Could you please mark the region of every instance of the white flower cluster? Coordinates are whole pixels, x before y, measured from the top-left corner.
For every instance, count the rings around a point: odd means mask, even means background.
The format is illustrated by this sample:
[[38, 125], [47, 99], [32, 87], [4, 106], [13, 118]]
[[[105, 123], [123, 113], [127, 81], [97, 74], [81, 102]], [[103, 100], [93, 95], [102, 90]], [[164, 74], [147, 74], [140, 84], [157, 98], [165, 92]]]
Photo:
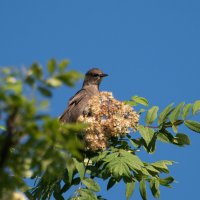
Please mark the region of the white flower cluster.
[[134, 111], [132, 107], [126, 104], [115, 99], [110, 92], [100, 92], [100, 94], [92, 97], [88, 104], [83, 113], [77, 121], [89, 124], [84, 133], [84, 139], [86, 148], [93, 151], [108, 148], [108, 142], [111, 137], [116, 137], [121, 135], [125, 135], [131, 132], [134, 132], [137, 128], [138, 123], [139, 119], [139, 115]]

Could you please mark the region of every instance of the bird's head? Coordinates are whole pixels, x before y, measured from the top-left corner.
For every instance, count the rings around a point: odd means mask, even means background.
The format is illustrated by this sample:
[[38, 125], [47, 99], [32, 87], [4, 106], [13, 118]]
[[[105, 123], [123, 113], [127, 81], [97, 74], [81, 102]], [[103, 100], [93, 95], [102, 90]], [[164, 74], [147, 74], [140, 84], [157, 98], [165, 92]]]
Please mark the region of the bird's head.
[[84, 86], [89, 85], [95, 85], [99, 86], [99, 85], [101, 82], [104, 76], [105, 77], [109, 75], [104, 73], [99, 69], [97, 68], [93, 68], [89, 70], [85, 75], [84, 83], [83, 84]]

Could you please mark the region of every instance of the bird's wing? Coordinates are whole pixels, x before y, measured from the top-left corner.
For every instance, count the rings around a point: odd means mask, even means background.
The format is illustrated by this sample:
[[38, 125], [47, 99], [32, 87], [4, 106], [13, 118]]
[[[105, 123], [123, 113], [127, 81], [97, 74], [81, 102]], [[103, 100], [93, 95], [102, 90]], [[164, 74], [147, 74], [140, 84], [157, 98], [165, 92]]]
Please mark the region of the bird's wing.
[[71, 118], [73, 118], [71, 114], [74, 112], [71, 113], [72, 109], [73, 111], [75, 107], [76, 108], [75, 106], [83, 99], [87, 96], [87, 93], [85, 89], [82, 89], [80, 90], [72, 97], [70, 99], [68, 103], [68, 107], [65, 110], [63, 114], [59, 117], [60, 121], [65, 122], [70, 122], [75, 120], [73, 119]]
[[69, 99], [68, 106], [75, 104], [76, 105], [84, 98], [86, 97], [87, 93], [85, 89], [82, 89], [78, 91], [74, 96]]

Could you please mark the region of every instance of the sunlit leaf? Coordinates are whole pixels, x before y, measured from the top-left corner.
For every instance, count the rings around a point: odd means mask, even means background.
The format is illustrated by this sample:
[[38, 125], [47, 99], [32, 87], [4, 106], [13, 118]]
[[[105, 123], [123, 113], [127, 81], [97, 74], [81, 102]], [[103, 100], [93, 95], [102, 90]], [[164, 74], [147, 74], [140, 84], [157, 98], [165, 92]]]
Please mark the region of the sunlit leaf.
[[141, 136], [142, 136], [145, 141], [147, 145], [148, 146], [152, 139], [154, 135], [154, 130], [151, 128], [141, 126], [140, 125], [138, 129]]
[[148, 110], [145, 121], [147, 122], [145, 123], [149, 125], [152, 124], [154, 122], [157, 117], [157, 113], [159, 109], [157, 106], [153, 106], [152, 108]]
[[184, 124], [190, 129], [198, 133], [200, 133], [200, 123], [199, 123], [195, 121], [190, 120], [186, 120], [185, 122], [184, 120]]
[[182, 119], [185, 119], [188, 115], [190, 111], [191, 105], [192, 104], [187, 104], [183, 109], [182, 115]]
[[170, 121], [173, 123], [177, 120], [180, 114], [182, 108], [184, 104], [184, 102], [181, 103], [177, 106], [175, 108], [171, 113], [169, 119], [170, 117]]
[[48, 78], [50, 79], [46, 79], [48, 80], [46, 81], [48, 85], [49, 85], [53, 87], [58, 87], [62, 85], [62, 81], [61, 81], [57, 78]]
[[99, 192], [100, 191], [100, 187], [97, 182], [96, 183], [93, 179], [89, 178], [86, 178], [82, 180], [82, 182], [86, 187], [87, 185], [87, 188], [95, 192]]
[[60, 72], [63, 72], [69, 64], [70, 63], [69, 60], [64, 59], [64, 60], [61, 61], [58, 65]]
[[198, 100], [194, 102], [196, 103], [193, 104], [192, 111], [193, 115], [198, 114], [196, 113], [200, 111], [200, 100]]
[[158, 118], [158, 124], [161, 124], [167, 120], [167, 118], [172, 110], [173, 103], [172, 103], [168, 105], [160, 114]]
[[49, 60], [47, 64], [48, 71], [51, 75], [52, 74], [55, 72], [56, 68], [56, 60], [54, 59], [50, 59], [52, 60]]
[[133, 96], [132, 99], [132, 101], [137, 102], [135, 103], [141, 104], [145, 106], [148, 106], [148, 100], [143, 97], [135, 96]]
[[135, 182], [133, 181], [131, 182], [126, 183], [126, 191], [125, 196], [126, 194], [126, 199], [129, 200], [131, 197], [134, 191], [135, 187]]
[[74, 158], [73, 160], [75, 164], [76, 168], [78, 171], [81, 179], [83, 180], [85, 172], [85, 167], [83, 163], [78, 161]]
[[140, 192], [140, 194], [143, 200], [147, 200], [147, 196], [146, 187], [146, 183], [145, 179], [142, 179], [140, 182], [139, 188]]

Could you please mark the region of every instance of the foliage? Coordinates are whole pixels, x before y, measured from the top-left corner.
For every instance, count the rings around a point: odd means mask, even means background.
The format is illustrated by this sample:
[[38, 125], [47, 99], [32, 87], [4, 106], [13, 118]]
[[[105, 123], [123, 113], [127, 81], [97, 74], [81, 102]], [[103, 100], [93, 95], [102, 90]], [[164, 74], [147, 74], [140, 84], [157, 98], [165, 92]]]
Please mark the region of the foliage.
[[[58, 120], [49, 116], [47, 107], [49, 100], [53, 94], [53, 89], [62, 86], [63, 84], [72, 87], [81, 76], [77, 71], [69, 71], [67, 67], [69, 63], [66, 59], [58, 63], [53, 59], [48, 62], [46, 71], [37, 62], [27, 69], [11, 68], [7, 67], [1, 68], [0, 83], [0, 172], [1, 177], [0, 182], [0, 195], [2, 196], [11, 191], [19, 190], [25, 192], [29, 199], [49, 199], [53, 196], [56, 199], [66, 199], [66, 192], [68, 192], [68, 199], [90, 200], [105, 199], [99, 193], [101, 189], [98, 180], [101, 179], [107, 183], [107, 191], [120, 182], [126, 183], [126, 189], [125, 193], [126, 199], [130, 199], [134, 191], [136, 184], [139, 184], [139, 189], [142, 199], [148, 199], [146, 189], [149, 186], [153, 196], [156, 198], [160, 198], [160, 186], [170, 187], [174, 180], [169, 171], [169, 166], [175, 162], [168, 159], [150, 163], [143, 161], [139, 157], [138, 151], [144, 149], [149, 155], [154, 153], [158, 142], [168, 143], [182, 147], [190, 144], [189, 137], [185, 134], [178, 131], [179, 127], [183, 125], [195, 132], [200, 133], [200, 123], [189, 119], [200, 112], [200, 101], [196, 101], [192, 104], [187, 104], [181, 103], [177, 106], [169, 105], [159, 113], [159, 106], [154, 106], [146, 110], [142, 108], [138, 112], [144, 119], [144, 124], [140, 124], [136, 133], [129, 133], [128, 135], [110, 139], [108, 148], [103, 151], [85, 151], [81, 141], [78, 136], [81, 131], [85, 128], [82, 124], [60, 124]], [[131, 100], [125, 102], [135, 108], [142, 105], [148, 107], [148, 101], [143, 97], [133, 96]], [[26, 178], [36, 181], [33, 187], [26, 186]]]

